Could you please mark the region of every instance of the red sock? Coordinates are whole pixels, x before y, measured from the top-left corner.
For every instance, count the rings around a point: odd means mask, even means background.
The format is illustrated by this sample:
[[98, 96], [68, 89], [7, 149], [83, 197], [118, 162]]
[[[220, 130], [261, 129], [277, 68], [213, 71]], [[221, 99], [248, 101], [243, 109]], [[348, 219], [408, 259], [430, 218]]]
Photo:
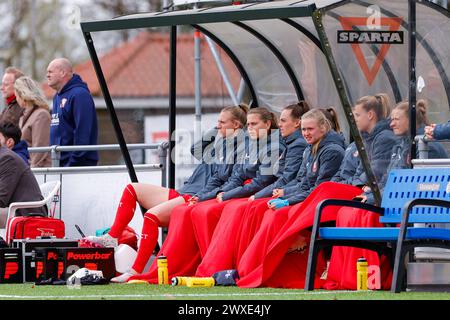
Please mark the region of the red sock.
[[151, 213], [147, 212], [144, 216], [144, 222], [142, 230], [141, 240], [139, 246], [136, 259], [132, 268], [138, 273], [142, 273], [154, 249], [157, 242], [158, 236], [158, 229], [160, 222], [157, 216]]
[[136, 204], [137, 198], [136, 193], [132, 185], [128, 184], [124, 190], [117, 210], [114, 222], [109, 232], [110, 236], [114, 238], [119, 238], [124, 230], [132, 219], [136, 208]]

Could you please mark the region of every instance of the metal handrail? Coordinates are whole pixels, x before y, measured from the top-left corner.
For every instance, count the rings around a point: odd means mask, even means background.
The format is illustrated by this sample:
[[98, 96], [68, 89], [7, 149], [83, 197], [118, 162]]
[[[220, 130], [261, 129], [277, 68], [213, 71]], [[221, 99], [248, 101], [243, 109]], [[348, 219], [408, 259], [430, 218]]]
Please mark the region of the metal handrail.
[[[52, 167], [48, 167], [30, 168], [34, 174], [44, 175], [44, 182], [47, 175], [59, 175], [59, 179], [62, 183], [62, 175], [72, 174], [93, 173], [100, 173], [123, 172], [129, 168], [125, 165], [88, 166], [72, 167], [59, 167], [60, 152], [67, 151], [97, 150], [101, 151], [108, 150], [121, 150], [119, 145], [107, 144], [109, 145], [88, 145], [66, 146], [53, 146], [28, 148], [29, 152], [43, 153], [44, 152], [51, 152], [52, 156]], [[131, 150], [138, 150], [149, 149], [158, 150], [159, 163], [155, 164], [139, 164], [133, 165], [135, 171], [161, 171], [161, 187], [167, 187], [167, 175], [168, 159], [167, 155], [168, 146], [168, 142], [163, 142], [158, 144], [133, 144], [127, 145], [127, 148]], [[59, 201], [59, 209], [61, 210], [62, 201]]]
[[412, 162], [414, 168], [420, 168], [439, 167], [449, 167], [450, 165], [450, 159], [413, 159]]
[[428, 143], [431, 142], [437, 142], [437, 141], [441, 142], [450, 141], [450, 139], [434, 140], [427, 139], [425, 135], [416, 135], [415, 137], [415, 141], [418, 142], [418, 147], [419, 159], [421, 160], [428, 159], [429, 152], [429, 148]]
[[[31, 168], [32, 172], [36, 174], [68, 174], [89, 173], [112, 172], [119, 172], [123, 171], [127, 169], [125, 165], [110, 165], [108, 166], [95, 166], [73, 167], [58, 167], [36, 168]], [[140, 164], [134, 165], [135, 171], [154, 171], [163, 169], [163, 164]]]
[[[73, 174], [77, 173], [118, 172], [128, 168], [124, 165], [93, 166], [75, 167], [59, 167], [60, 153], [67, 151], [98, 151], [121, 150], [119, 144], [106, 144], [104, 145], [88, 145], [62, 146], [56, 145], [45, 147], [35, 147], [27, 149], [31, 153], [40, 153], [51, 152], [52, 167], [36, 168], [32, 168], [33, 173], [48, 174], [59, 174], [66, 173]], [[158, 154], [160, 162], [159, 164], [140, 164], [134, 165], [134, 168], [139, 171], [150, 170], [161, 170], [161, 186], [167, 187], [167, 172], [168, 162], [167, 151], [169, 146], [168, 142], [163, 142], [156, 144], [128, 144], [127, 147], [130, 150], [143, 150], [147, 149], [154, 150], [158, 150]]]
[[[86, 145], [66, 146], [62, 146], [56, 145], [45, 147], [38, 147], [28, 148], [29, 152], [34, 152], [39, 153], [50, 152], [54, 150], [59, 152], [74, 151], [93, 151], [120, 150], [120, 146], [117, 144], [107, 144], [105, 145]], [[165, 143], [160, 143], [158, 144], [127, 144], [127, 148], [130, 150], [143, 149], [157, 149]]]
[[[106, 144], [104, 145], [86, 145], [64, 146], [55, 145], [44, 147], [36, 147], [28, 148], [29, 153], [44, 153], [49, 152], [51, 153], [52, 167], [60, 167], [60, 152], [77, 151], [107, 151], [120, 150], [120, 144]], [[167, 155], [168, 143], [166, 142], [155, 144], [128, 144], [127, 146], [128, 150], [158, 150], [158, 154], [160, 158], [160, 163], [164, 166], [163, 170], [165, 170], [167, 165]]]

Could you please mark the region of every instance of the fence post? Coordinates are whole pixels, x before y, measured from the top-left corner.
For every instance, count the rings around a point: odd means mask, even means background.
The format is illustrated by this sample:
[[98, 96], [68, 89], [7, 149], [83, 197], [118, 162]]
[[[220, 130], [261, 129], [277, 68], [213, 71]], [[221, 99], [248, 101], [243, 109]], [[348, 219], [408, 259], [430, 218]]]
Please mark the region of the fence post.
[[423, 136], [416, 136], [418, 137], [414, 140], [418, 141], [418, 145], [419, 159], [428, 159], [429, 157], [429, 150], [428, 141], [425, 140]]
[[57, 149], [58, 146], [57, 145], [53, 145], [51, 151], [52, 168], [53, 167], [59, 167], [60, 165], [60, 154], [58, 150]]
[[419, 159], [428, 159], [428, 153], [430, 150], [428, 146], [428, 142], [421, 138], [419, 140]]
[[159, 161], [162, 166], [161, 169], [161, 186], [163, 187], [167, 187], [167, 169], [168, 165], [167, 160], [167, 151], [169, 147], [169, 143], [167, 142], [163, 142], [158, 146], [158, 151]]

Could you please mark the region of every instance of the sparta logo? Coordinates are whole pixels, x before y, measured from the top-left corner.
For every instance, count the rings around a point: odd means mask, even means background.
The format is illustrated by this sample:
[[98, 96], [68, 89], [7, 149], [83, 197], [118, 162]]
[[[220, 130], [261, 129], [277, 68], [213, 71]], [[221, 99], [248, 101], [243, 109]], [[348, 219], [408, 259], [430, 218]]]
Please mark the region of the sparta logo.
[[66, 103], [67, 103], [67, 99], [65, 98], [63, 98], [61, 102], [60, 108], [64, 108]]
[[317, 162], [314, 162], [312, 168], [312, 172], [316, 173], [314, 172], [316, 172], [318, 167]]

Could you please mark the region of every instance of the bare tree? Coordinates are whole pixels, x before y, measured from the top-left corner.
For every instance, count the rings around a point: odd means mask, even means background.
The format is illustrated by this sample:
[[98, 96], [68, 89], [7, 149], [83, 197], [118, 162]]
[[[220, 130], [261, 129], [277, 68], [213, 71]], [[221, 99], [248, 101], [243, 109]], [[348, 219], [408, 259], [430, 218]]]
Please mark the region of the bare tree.
[[27, 45], [27, 39], [22, 34], [20, 26], [23, 24], [26, 19], [29, 10], [27, 1], [2, 1], [0, 8], [1, 12], [8, 12], [12, 13], [8, 17], [2, 18], [1, 27], [3, 31], [0, 35], [0, 41], [5, 51], [3, 58], [5, 66], [14, 64], [14, 60]]
[[[133, 0], [98, 0], [94, 2], [94, 6], [99, 8], [103, 14], [107, 14], [111, 18], [131, 14], [145, 12], [155, 11], [159, 11], [162, 6], [162, 0], [149, 0], [145, 1]], [[129, 30], [120, 31], [120, 42], [128, 41], [133, 32]]]
[[10, 13], [6, 19], [1, 18], [0, 27], [3, 31], [0, 35], [0, 40], [6, 52], [3, 61], [4, 66], [14, 65], [20, 68], [27, 74], [40, 81], [44, 77], [46, 64], [56, 55], [65, 55], [68, 41], [66, 31], [62, 26], [62, 18], [61, 1], [55, 0], [47, 1], [25, 0], [18, 1], [10, 0], [5, 0], [0, 3], [0, 11]]
[[[3, 15], [0, 21], [0, 60], [0, 67], [12, 65], [19, 67], [26, 73], [39, 81], [44, 78], [46, 67], [49, 61], [56, 57], [64, 56], [77, 63], [88, 58], [88, 54], [79, 24], [79, 21], [106, 19], [129, 14], [162, 10], [162, 0], [96, 0], [92, 1], [78, 0], [0, 0], [0, 12], [8, 12], [8, 15]], [[138, 32], [137, 30], [127, 30], [127, 31], [95, 35], [96, 45], [106, 51], [117, 44], [127, 40]], [[74, 16], [74, 8], [78, 9], [80, 17]]]

